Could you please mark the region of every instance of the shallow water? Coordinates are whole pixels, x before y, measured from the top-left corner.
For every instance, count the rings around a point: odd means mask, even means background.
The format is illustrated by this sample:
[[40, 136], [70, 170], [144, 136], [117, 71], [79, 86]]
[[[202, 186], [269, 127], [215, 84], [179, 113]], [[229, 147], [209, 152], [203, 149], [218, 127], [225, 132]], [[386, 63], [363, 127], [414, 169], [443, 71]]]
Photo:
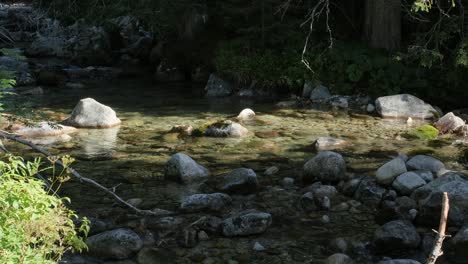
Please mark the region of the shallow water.
[[[62, 87], [47, 89], [44, 96], [36, 98], [37, 110], [47, 112], [54, 121], [64, 120], [79, 99], [89, 97], [112, 107], [123, 121], [120, 127], [100, 130], [82, 129], [64, 142], [48, 142], [47, 148], [56, 155], [68, 154], [78, 159], [73, 166], [84, 176], [91, 177], [108, 186], [117, 186], [117, 193], [126, 199], [143, 198], [142, 208], [160, 208], [175, 210], [181, 197], [196, 192], [193, 188], [163, 181], [163, 166], [172, 154], [184, 152], [209, 169], [214, 175], [239, 167], [250, 167], [258, 173], [262, 186], [278, 185], [282, 177], [291, 177], [299, 180], [302, 165], [316, 153], [311, 145], [318, 136], [331, 136], [347, 140], [349, 144], [337, 150], [345, 156], [350, 173], [372, 173], [383, 163], [398, 154], [430, 153], [443, 160], [450, 169], [463, 169], [457, 159], [463, 145], [454, 145], [452, 138], [445, 137], [433, 142], [406, 139], [403, 135], [408, 130], [424, 123], [418, 120], [409, 127], [404, 120], [385, 120], [370, 116], [355, 116], [344, 113], [302, 109], [298, 110], [279, 110], [274, 107], [274, 102], [265, 102], [236, 98], [222, 98], [208, 99], [203, 97], [203, 90], [199, 85], [183, 84], [156, 85], [145, 81], [120, 80], [90, 84], [81, 89], [73, 89]], [[339, 234], [350, 237], [368, 236], [373, 230], [374, 223], [364, 215], [362, 219], [347, 219], [342, 222], [340, 214], [331, 214], [333, 226], [323, 228], [311, 215], [288, 228], [287, 234], [271, 230], [261, 237], [282, 242], [294, 241], [294, 245], [287, 249], [297, 256], [299, 263], [312, 256], [320, 258], [323, 252], [311, 250]], [[174, 125], [190, 125], [196, 127], [205, 123], [235, 116], [243, 109], [248, 107], [257, 112], [257, 120], [244, 124], [250, 131], [247, 138], [200, 138], [182, 137], [168, 132]], [[72, 181], [63, 185], [62, 192], [72, 199], [72, 207], [82, 213], [97, 216], [114, 204], [113, 200], [97, 192], [91, 187], [81, 185]], [[263, 175], [263, 170], [274, 165], [281, 169], [277, 175], [269, 177]], [[258, 138], [256, 132], [278, 132], [275, 138]], [[238, 243], [250, 243], [241, 238]], [[370, 228], [359, 230], [359, 226], [366, 226]]]

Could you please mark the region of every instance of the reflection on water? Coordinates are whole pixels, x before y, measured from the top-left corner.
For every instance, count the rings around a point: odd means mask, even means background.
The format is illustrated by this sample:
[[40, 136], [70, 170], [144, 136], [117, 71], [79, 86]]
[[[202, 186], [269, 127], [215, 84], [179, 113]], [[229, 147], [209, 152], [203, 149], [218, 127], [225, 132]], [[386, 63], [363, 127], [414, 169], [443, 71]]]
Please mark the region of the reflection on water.
[[117, 144], [118, 134], [120, 126], [104, 129], [87, 129], [81, 130], [75, 135], [76, 139], [79, 143], [79, 151], [82, 157], [91, 159], [95, 158], [99, 158], [112, 157], [116, 150]]

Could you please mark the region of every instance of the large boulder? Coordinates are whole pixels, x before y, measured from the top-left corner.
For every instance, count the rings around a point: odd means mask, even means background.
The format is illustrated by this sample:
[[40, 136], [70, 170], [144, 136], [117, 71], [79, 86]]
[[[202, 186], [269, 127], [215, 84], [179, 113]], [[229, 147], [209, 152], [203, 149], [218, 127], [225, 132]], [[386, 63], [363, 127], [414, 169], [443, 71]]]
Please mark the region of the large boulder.
[[252, 109], [248, 108], [246, 108], [241, 111], [237, 117], [238, 120], [249, 120], [254, 119], [256, 115], [254, 111]]
[[426, 181], [420, 177], [417, 173], [411, 172], [407, 172], [402, 174], [395, 179], [392, 184], [392, 187], [400, 193], [404, 195], [406, 195], [410, 194], [416, 189], [426, 184]]
[[122, 120], [118, 119], [114, 110], [108, 106], [102, 104], [91, 98], [87, 98], [81, 100], [75, 107], [72, 112], [69, 118], [64, 121], [66, 124], [77, 127], [94, 128], [108, 128], [116, 126], [120, 124]]
[[258, 181], [256, 173], [252, 169], [244, 168], [233, 169], [231, 172], [218, 176], [219, 179], [216, 185], [216, 189], [223, 192], [235, 194], [250, 194], [255, 193], [258, 187]]
[[386, 163], [379, 168], [376, 173], [376, 178], [377, 182], [383, 185], [390, 185], [397, 176], [401, 174], [406, 172], [407, 170], [405, 162], [401, 157], [398, 157]]
[[86, 243], [89, 249], [89, 253], [92, 255], [102, 259], [126, 259], [130, 257], [139, 251], [143, 246], [143, 242], [139, 235], [130, 229], [124, 228], [116, 229], [97, 234], [87, 238]]
[[328, 100], [331, 96], [330, 92], [327, 87], [321, 85], [317, 85], [310, 93], [310, 99], [313, 101], [324, 101]]
[[451, 133], [457, 131], [461, 127], [465, 125], [465, 121], [459, 117], [455, 116], [452, 112], [449, 112], [438, 120], [434, 125], [441, 133]]
[[211, 194], [196, 194], [183, 198], [180, 208], [185, 211], [199, 211], [203, 210], [212, 211], [220, 211], [233, 202], [230, 196], [222, 193], [213, 193]]
[[416, 249], [419, 245], [421, 239], [415, 228], [409, 221], [400, 220], [396, 220], [387, 223], [377, 229], [374, 234], [373, 242], [375, 247], [378, 252], [387, 253], [393, 253], [402, 250]]
[[305, 182], [309, 182], [317, 180], [322, 181], [330, 182], [334, 182], [346, 179], [346, 164], [342, 156], [336, 152], [328, 151], [322, 151], [313, 158], [307, 162], [305, 164], [303, 168], [303, 179]]
[[263, 212], [252, 210], [248, 210], [239, 213], [236, 215], [226, 219], [223, 221], [221, 226], [223, 235], [228, 237], [241, 236], [245, 236], [264, 233], [271, 224], [272, 220], [271, 214]]
[[234, 89], [233, 88], [231, 84], [215, 75], [216, 74], [211, 74], [205, 88], [206, 92], [206, 96], [211, 97], [223, 97], [228, 96], [232, 94]]
[[417, 155], [407, 161], [406, 165], [407, 165], [408, 169], [415, 170], [419, 170], [430, 171], [436, 175], [440, 175], [441, 173], [445, 172], [445, 166], [441, 161], [429, 156], [423, 155]]
[[426, 103], [422, 100], [414, 96], [407, 94], [397, 94], [399, 95], [386, 96], [377, 98], [375, 103], [377, 112], [384, 118], [405, 118], [405, 119], [410, 117], [414, 119], [431, 119], [435, 117], [438, 111], [430, 105]]
[[181, 153], [177, 153], [171, 157], [165, 166], [165, 175], [166, 179], [177, 181], [177, 182], [188, 183], [204, 179], [210, 175], [209, 170], [195, 162], [192, 158], [185, 154]]
[[418, 202], [419, 210], [417, 221], [424, 224], [431, 225], [436, 225], [439, 220], [441, 208], [443, 192], [447, 192], [450, 200], [449, 221], [449, 225], [462, 225], [467, 218], [468, 212], [468, 175], [457, 172], [449, 172], [442, 176], [419, 188], [414, 191], [411, 197]]
[[248, 130], [244, 127], [238, 123], [228, 120], [227, 121], [221, 122], [216, 123], [208, 127], [205, 132], [205, 136], [214, 137], [244, 137], [248, 135]]
[[450, 260], [454, 263], [467, 263], [468, 257], [468, 225], [466, 225], [461, 228], [449, 243], [450, 253], [449, 251]]

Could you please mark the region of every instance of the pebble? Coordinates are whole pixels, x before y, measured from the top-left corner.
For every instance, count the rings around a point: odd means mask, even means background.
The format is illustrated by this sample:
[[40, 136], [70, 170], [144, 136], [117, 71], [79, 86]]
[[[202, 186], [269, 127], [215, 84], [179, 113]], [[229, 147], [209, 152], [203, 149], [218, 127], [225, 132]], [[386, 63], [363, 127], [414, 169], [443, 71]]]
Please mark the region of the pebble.
[[256, 251], [264, 251], [265, 249], [265, 247], [258, 242], [255, 242], [254, 247], [253, 245], [253, 250]]
[[323, 217], [322, 215], [321, 222], [325, 224], [326, 224], [330, 223], [330, 219], [328, 215], [324, 215]]

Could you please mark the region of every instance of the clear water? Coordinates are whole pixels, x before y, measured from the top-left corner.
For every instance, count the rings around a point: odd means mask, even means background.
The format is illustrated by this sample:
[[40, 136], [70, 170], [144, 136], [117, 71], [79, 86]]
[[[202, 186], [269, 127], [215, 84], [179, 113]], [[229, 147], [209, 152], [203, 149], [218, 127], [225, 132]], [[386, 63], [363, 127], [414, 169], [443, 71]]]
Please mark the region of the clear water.
[[[67, 141], [48, 142], [47, 148], [53, 153], [59, 155], [68, 154], [78, 159], [73, 166], [83, 175], [95, 179], [109, 187], [117, 186], [117, 193], [127, 199], [134, 198], [143, 198], [142, 208], [158, 207], [171, 210], [175, 210], [181, 197], [196, 192], [189, 187], [167, 182], [163, 179], [163, 166], [172, 154], [184, 152], [209, 169], [215, 175], [242, 166], [254, 169], [259, 175], [262, 186], [277, 186], [283, 177], [292, 177], [298, 180], [303, 163], [315, 155], [312, 144], [317, 137], [330, 136], [344, 139], [351, 143], [337, 150], [345, 156], [350, 173], [372, 173], [383, 163], [399, 153], [431, 153], [445, 162], [450, 169], [463, 169], [462, 164], [458, 163], [458, 157], [463, 145], [454, 145], [452, 137], [442, 136], [438, 141], [428, 142], [406, 138], [402, 135], [410, 129], [422, 125], [423, 121], [416, 121], [410, 126], [403, 120], [383, 120], [377, 117], [361, 116], [314, 110], [281, 110], [274, 107], [274, 102], [256, 102], [252, 100], [236, 98], [204, 99], [202, 86], [187, 84], [157, 85], [145, 81], [119, 80], [110, 82], [98, 82], [79, 89], [60, 87], [48, 90], [44, 96], [36, 98], [37, 110], [46, 112], [53, 121], [63, 120], [81, 98], [91, 97], [113, 108], [123, 121], [120, 127], [100, 130], [82, 129]], [[343, 216], [348, 219], [343, 222], [341, 213], [331, 213], [332, 225], [323, 227], [318, 220], [321, 215], [308, 215], [286, 228], [279, 227], [261, 237], [279, 242], [286, 247], [290, 241], [294, 242], [288, 250], [297, 255], [299, 263], [311, 258], [322, 257], [321, 247], [330, 239], [337, 236], [355, 237], [367, 236], [373, 232], [375, 225], [368, 216]], [[257, 112], [257, 120], [244, 124], [250, 131], [247, 138], [230, 138], [180, 137], [176, 134], [167, 132], [175, 125], [190, 125], [196, 127], [210, 121], [220, 120], [235, 116], [243, 109], [248, 107]], [[63, 186], [62, 191], [73, 200], [72, 207], [82, 213], [98, 216], [114, 205], [114, 201], [91, 188], [72, 181]], [[264, 170], [273, 165], [279, 167], [280, 171], [277, 175], [269, 177], [262, 175]], [[272, 138], [258, 138], [256, 132], [277, 132], [277, 136]], [[216, 239], [206, 248], [220, 248], [221, 239]], [[250, 245], [249, 239], [238, 239], [234, 243]], [[261, 259], [271, 261], [271, 258], [257, 258], [259, 264]], [[287, 200], [292, 198], [286, 195], [284, 199], [288, 207]]]

